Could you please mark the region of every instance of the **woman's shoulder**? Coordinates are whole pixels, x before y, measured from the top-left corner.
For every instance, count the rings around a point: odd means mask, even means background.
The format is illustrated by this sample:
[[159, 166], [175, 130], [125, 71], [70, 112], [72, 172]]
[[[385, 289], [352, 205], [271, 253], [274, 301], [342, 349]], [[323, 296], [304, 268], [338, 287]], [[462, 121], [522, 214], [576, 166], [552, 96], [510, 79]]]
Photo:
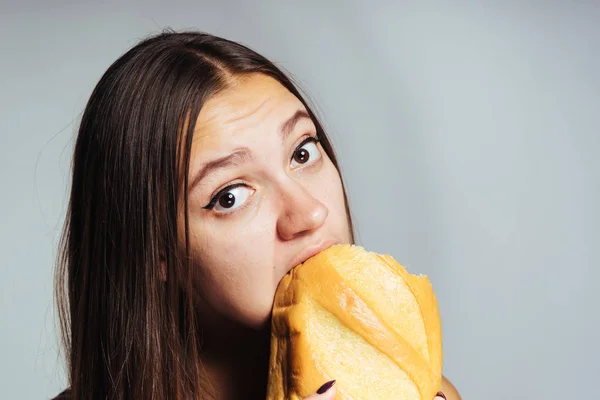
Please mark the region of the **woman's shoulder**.
[[442, 386], [441, 388], [443, 392], [448, 400], [461, 400], [461, 398], [458, 392], [452, 383], [444, 376], [442, 378]]
[[55, 397], [50, 400], [71, 400], [70, 389], [66, 389], [63, 391]]

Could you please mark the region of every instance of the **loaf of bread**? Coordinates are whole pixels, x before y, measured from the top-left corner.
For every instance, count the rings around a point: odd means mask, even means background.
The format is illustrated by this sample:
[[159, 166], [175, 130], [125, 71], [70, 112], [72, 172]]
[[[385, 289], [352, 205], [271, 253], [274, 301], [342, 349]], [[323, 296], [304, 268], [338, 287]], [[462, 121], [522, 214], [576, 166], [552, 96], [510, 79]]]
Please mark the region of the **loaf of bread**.
[[334, 245], [296, 267], [282, 279], [276, 293], [272, 315], [271, 350], [267, 400], [299, 400], [315, 392], [324, 382], [336, 379], [337, 400], [371, 400], [375, 399], [432, 400], [440, 389], [442, 376], [442, 342], [440, 317], [435, 296], [428, 278], [410, 274], [390, 256], [373, 253], [354, 245]]

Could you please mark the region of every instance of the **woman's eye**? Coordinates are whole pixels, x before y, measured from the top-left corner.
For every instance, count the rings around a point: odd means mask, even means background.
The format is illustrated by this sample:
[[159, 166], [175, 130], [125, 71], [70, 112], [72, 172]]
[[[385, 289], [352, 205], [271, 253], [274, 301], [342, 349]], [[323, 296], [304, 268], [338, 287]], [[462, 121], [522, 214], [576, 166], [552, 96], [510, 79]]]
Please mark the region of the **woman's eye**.
[[218, 212], [230, 212], [242, 206], [247, 199], [251, 196], [254, 190], [247, 186], [242, 184], [235, 184], [224, 189], [212, 199], [210, 203], [204, 208], [209, 209], [213, 209]]
[[317, 146], [317, 139], [312, 137], [307, 139], [302, 145], [298, 147], [293, 156], [292, 161], [297, 163], [301, 165], [311, 162], [317, 161], [321, 157], [321, 153]]

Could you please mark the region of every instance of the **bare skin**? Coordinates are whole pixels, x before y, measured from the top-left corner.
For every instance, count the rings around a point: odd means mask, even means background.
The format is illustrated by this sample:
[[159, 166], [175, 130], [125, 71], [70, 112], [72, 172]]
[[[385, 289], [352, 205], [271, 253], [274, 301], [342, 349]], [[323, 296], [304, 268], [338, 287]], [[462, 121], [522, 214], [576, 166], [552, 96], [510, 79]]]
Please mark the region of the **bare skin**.
[[[316, 130], [311, 120], [303, 115], [306, 111], [301, 102], [274, 79], [259, 74], [233, 78], [228, 88], [209, 99], [197, 118], [192, 147], [189, 194], [190, 240], [195, 266], [195, 292], [199, 315], [204, 327], [201, 357], [215, 399], [265, 398], [270, 335], [268, 323], [275, 291], [280, 280], [288, 271], [304, 259], [307, 248], [319, 248], [335, 243], [351, 243], [351, 234], [344, 204], [343, 190], [339, 173], [319, 143], [314, 141]], [[202, 170], [212, 161], [236, 152], [241, 155], [235, 163], [223, 164], [197, 179]], [[443, 388], [448, 399], [460, 399], [453, 388], [445, 379]], [[335, 384], [328, 392], [308, 398], [334, 399]], [[222, 191], [231, 184], [238, 185]]]

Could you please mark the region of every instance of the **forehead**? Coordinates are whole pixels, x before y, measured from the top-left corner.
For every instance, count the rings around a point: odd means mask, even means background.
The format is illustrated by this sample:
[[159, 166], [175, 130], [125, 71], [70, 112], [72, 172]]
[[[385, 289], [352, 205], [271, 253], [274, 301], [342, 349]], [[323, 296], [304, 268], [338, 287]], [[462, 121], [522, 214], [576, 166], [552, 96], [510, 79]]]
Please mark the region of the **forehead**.
[[208, 146], [221, 144], [225, 141], [235, 140], [239, 135], [271, 131], [277, 128], [281, 122], [290, 117], [297, 109], [306, 109], [301, 102], [281, 84], [271, 77], [261, 74], [252, 74], [237, 79], [234, 83], [210, 98], [204, 105], [198, 116], [194, 132], [194, 145]]

